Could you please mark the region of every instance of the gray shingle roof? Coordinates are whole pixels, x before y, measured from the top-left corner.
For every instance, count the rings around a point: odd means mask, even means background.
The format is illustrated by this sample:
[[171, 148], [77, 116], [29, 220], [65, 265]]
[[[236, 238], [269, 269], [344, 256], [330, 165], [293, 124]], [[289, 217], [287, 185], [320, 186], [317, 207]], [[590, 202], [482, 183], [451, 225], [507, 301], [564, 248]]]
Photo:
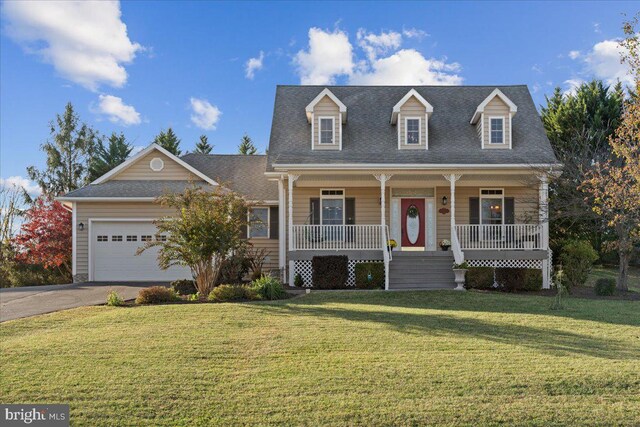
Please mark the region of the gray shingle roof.
[[[268, 157], [267, 170], [273, 170], [273, 164], [347, 163], [396, 164], [404, 163], [445, 164], [476, 164], [557, 163], [556, 159], [528, 89], [525, 85], [513, 86], [277, 86]], [[482, 150], [475, 126], [469, 123], [477, 107], [497, 87], [519, 107], [512, 121], [513, 133], [511, 150]], [[347, 107], [348, 121], [343, 128], [342, 151], [311, 151], [310, 140], [311, 127], [306, 118], [305, 108], [325, 87], [329, 88]], [[397, 150], [397, 126], [389, 124], [393, 106], [412, 88], [422, 95], [435, 109], [429, 120], [429, 150]]]
[[[210, 155], [191, 153], [181, 157], [182, 160], [189, 164], [225, 187], [256, 201], [278, 200], [277, 182], [268, 181], [264, 174], [266, 166], [266, 155]], [[101, 184], [89, 185], [69, 193], [64, 197], [156, 197], [166, 192], [181, 192], [192, 183], [187, 181], [169, 180], [111, 180]], [[205, 188], [212, 188], [209, 184], [199, 180], [196, 184]]]

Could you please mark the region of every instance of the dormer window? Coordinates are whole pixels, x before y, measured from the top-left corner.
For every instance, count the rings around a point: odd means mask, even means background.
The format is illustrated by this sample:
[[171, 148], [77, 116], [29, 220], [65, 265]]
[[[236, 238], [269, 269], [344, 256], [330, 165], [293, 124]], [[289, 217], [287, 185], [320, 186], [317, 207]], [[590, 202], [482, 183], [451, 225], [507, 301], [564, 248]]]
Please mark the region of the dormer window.
[[320, 133], [319, 144], [334, 144], [334, 134], [335, 128], [334, 121], [334, 117], [319, 117]]
[[420, 122], [421, 122], [420, 118], [406, 118], [406, 125], [405, 123], [406, 134], [405, 136], [406, 144], [413, 145], [419, 145], [421, 140], [420, 135]]
[[490, 143], [495, 144], [504, 144], [504, 117], [490, 117]]

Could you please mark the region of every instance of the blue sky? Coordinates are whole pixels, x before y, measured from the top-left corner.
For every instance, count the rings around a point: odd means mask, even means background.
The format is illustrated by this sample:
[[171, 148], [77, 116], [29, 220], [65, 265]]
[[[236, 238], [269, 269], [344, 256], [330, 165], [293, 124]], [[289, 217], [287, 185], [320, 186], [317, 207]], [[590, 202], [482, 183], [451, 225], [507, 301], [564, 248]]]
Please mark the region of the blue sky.
[[597, 77], [609, 81], [625, 77], [625, 70], [618, 62], [615, 39], [621, 36], [622, 12], [632, 16], [639, 8], [637, 2], [443, 3], [292, 3], [146, 2], [116, 3], [3, 3], [0, 60], [0, 176], [4, 182], [18, 182], [27, 185], [25, 168], [31, 164], [43, 166], [46, 158], [38, 146], [48, 138], [48, 123], [70, 100], [83, 120], [105, 134], [122, 131], [135, 147], [147, 146], [160, 130], [172, 126], [182, 141], [182, 150], [192, 150], [200, 134], [206, 134], [216, 153], [234, 153], [243, 133], [248, 133], [262, 152], [267, 147], [276, 84], [465, 84], [469, 85], [528, 84], [538, 105], [557, 86], [569, 91], [574, 83]]

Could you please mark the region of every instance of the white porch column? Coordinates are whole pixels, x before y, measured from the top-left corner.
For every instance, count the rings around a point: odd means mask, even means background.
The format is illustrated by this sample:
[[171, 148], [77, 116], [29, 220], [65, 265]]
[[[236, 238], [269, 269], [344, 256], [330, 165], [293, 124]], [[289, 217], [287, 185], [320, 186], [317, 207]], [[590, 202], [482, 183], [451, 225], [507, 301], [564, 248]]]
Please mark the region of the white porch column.
[[[548, 252], [549, 248], [549, 227], [548, 204], [548, 177], [545, 173], [539, 176], [540, 181], [539, 188], [539, 223], [542, 229], [541, 244], [542, 248]], [[551, 279], [550, 260], [545, 258], [542, 263], [543, 289], [549, 289], [551, 285]]]
[[[294, 239], [293, 238], [293, 185], [295, 181], [299, 178], [299, 175], [289, 174], [288, 177], [288, 224], [289, 246], [289, 251], [295, 250], [293, 243]], [[292, 286], [294, 282], [295, 270], [294, 265], [294, 261], [290, 260], [289, 263], [289, 285]]]
[[279, 258], [280, 280], [285, 280], [286, 260], [286, 232], [287, 228], [285, 226], [286, 221], [285, 200], [285, 195], [284, 178], [282, 175], [278, 181], [278, 203], [279, 207], [278, 214], [279, 231], [278, 235], [279, 243]]
[[380, 224], [384, 227], [386, 226], [386, 199], [385, 195], [386, 191], [386, 182], [394, 175], [390, 174], [375, 174], [374, 177], [380, 182], [381, 196], [381, 220]]
[[446, 180], [450, 182], [450, 213], [451, 213], [450, 218], [451, 230], [453, 230], [456, 224], [455, 215], [455, 184], [462, 176], [462, 174], [451, 174], [447, 175], [443, 175]]

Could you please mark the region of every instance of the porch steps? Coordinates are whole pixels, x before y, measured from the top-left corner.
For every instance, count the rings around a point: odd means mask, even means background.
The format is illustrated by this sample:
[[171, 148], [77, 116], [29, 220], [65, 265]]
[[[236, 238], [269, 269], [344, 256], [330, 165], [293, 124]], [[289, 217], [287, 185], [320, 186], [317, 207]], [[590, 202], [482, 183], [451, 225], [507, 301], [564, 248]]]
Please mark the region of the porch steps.
[[454, 274], [452, 269], [452, 265], [454, 261], [453, 255], [451, 251], [422, 252], [393, 252], [393, 260], [390, 262], [389, 289], [450, 289], [455, 288]]

